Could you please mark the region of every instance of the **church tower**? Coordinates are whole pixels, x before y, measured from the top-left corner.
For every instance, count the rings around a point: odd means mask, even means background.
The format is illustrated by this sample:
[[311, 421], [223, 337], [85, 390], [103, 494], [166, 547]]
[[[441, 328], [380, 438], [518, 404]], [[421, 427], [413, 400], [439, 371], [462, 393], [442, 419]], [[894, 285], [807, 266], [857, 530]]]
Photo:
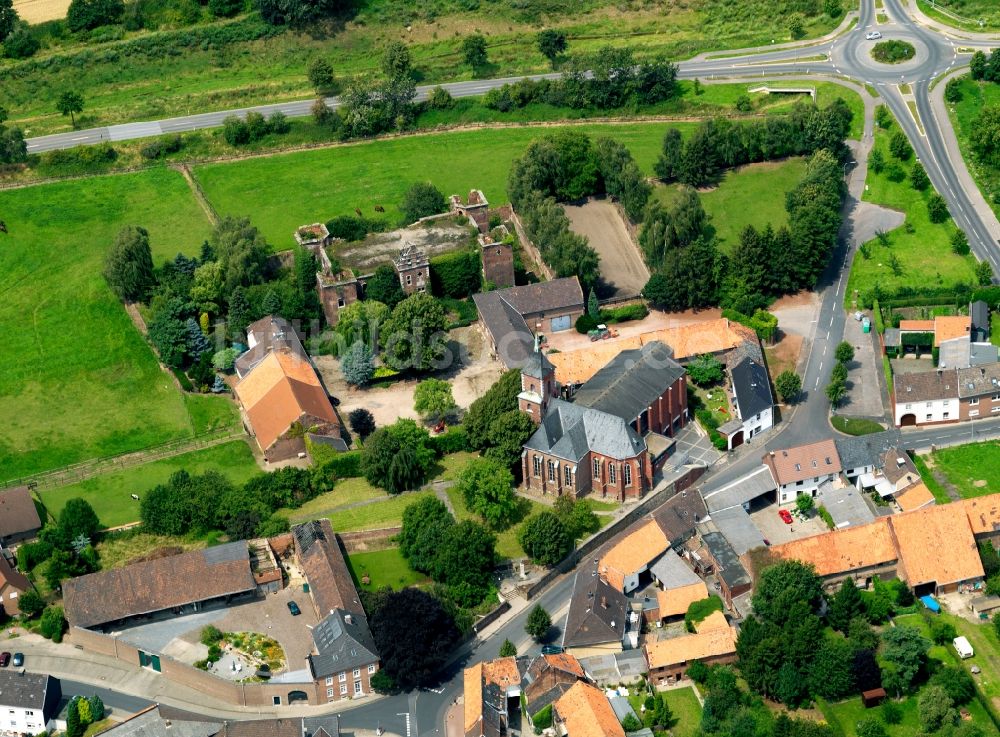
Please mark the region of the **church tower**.
[[536, 336], [533, 354], [527, 359], [521, 369], [521, 391], [518, 396], [519, 409], [529, 415], [536, 424], [540, 423], [543, 418], [551, 400], [558, 397], [558, 385], [555, 378], [555, 367], [543, 354], [540, 345], [541, 336]]

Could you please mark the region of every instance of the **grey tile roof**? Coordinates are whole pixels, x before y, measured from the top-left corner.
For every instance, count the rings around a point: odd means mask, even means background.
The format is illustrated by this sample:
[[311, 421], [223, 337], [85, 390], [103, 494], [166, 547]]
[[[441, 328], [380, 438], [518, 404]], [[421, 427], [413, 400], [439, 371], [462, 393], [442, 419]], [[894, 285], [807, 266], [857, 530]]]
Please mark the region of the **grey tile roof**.
[[893, 379], [896, 404], [956, 398], [959, 394], [957, 373], [955, 369], [899, 374], [895, 374]]
[[488, 330], [497, 349], [498, 357], [507, 368], [520, 368], [533, 353], [533, 337], [522, 316], [509, 304], [501, 299], [497, 291], [473, 295], [480, 318]]
[[970, 365], [976, 367], [997, 362], [998, 358], [998, 351], [997, 347], [991, 343], [983, 342], [974, 342], [970, 344], [970, 357], [969, 361]]
[[312, 636], [319, 654], [309, 655], [310, 664], [314, 677], [321, 678], [333, 675], [344, 671], [378, 662], [377, 650], [365, 618], [350, 614], [338, 609], [321, 621], [313, 630]]
[[29, 489], [25, 485], [0, 491], [0, 538], [24, 534], [39, 530], [42, 525]]
[[745, 420], [771, 408], [774, 404], [767, 370], [762, 364], [749, 357], [745, 357], [731, 369], [732, 382], [741, 418]]
[[627, 599], [623, 593], [609, 585], [594, 571], [581, 566], [576, 574], [562, 645], [567, 648], [588, 646], [612, 642], [622, 642], [625, 630], [627, 611]]
[[898, 430], [894, 429], [862, 436], [840, 436], [833, 439], [844, 470], [847, 471], [866, 466], [881, 467], [884, 454], [899, 443], [900, 435]]
[[676, 552], [669, 550], [648, 569], [652, 576], [663, 585], [665, 589], [673, 589], [695, 584], [702, 580]]
[[562, 459], [577, 462], [583, 459], [589, 450], [620, 460], [633, 457], [646, 450], [645, 443], [635, 430], [618, 417], [610, 414], [574, 404], [556, 398], [550, 404], [543, 420], [536, 431], [525, 444], [526, 448], [540, 451]]
[[970, 311], [972, 340], [977, 341], [984, 341], [988, 340], [990, 331], [990, 313], [988, 305], [985, 301], [980, 300], [970, 303]]
[[775, 491], [777, 487], [770, 471], [766, 466], [761, 466], [756, 470], [741, 478], [718, 487], [703, 489], [701, 493], [709, 510], [713, 512], [744, 504], [764, 494]]
[[[51, 689], [58, 689], [58, 683], [52, 676], [18, 672], [12, 669], [0, 670], [0, 707], [10, 707], [43, 710], [46, 704], [46, 694]], [[53, 701], [49, 696], [49, 702]]]
[[673, 358], [673, 352], [667, 345], [659, 341], [652, 341], [641, 348], [623, 351], [601, 369], [576, 392], [575, 399], [576, 404], [609, 413], [631, 422], [655, 402], [672, 385], [685, 374], [684, 370]]
[[741, 505], [711, 513], [711, 519], [730, 544], [737, 555], [742, 555], [748, 551], [764, 545], [764, 539], [759, 529]]
[[680, 544], [692, 536], [695, 530], [696, 525], [707, 513], [705, 502], [702, 497], [696, 490], [688, 489], [677, 493], [653, 512], [652, 516], [673, 546]]
[[993, 363], [964, 369], [958, 371], [958, 396], [962, 398], [980, 396], [1000, 392], [1000, 363]]
[[967, 368], [970, 364], [971, 345], [968, 336], [964, 336], [941, 342], [938, 347], [939, 353], [939, 357], [938, 366], [942, 368]]
[[276, 316], [268, 316], [251, 324], [247, 329], [248, 336], [252, 335], [256, 341], [255, 345], [236, 359], [234, 366], [239, 377], [243, 377], [271, 352], [280, 349], [286, 349], [301, 357], [308, 362], [308, 357], [293, 325], [283, 318]]
[[554, 373], [555, 368], [551, 361], [541, 352], [533, 352], [529, 360], [526, 360], [521, 369], [523, 374], [539, 379], [543, 379], [543, 374], [550, 373]]
[[740, 562], [736, 552], [721, 532], [708, 532], [701, 535], [702, 539], [712, 556], [718, 564], [720, 569], [716, 574], [724, 580], [730, 589], [743, 585], [747, 585], [751, 583], [750, 577]]
[[900, 330], [897, 328], [886, 328], [883, 334], [883, 342], [886, 347], [898, 347], [901, 345], [900, 334]]
[[920, 475], [914, 463], [905, 450], [898, 447], [894, 447], [887, 450], [884, 454], [881, 462], [883, 475], [892, 483], [896, 484], [906, 478], [914, 483], [920, 480]]
[[830, 514], [837, 528], [862, 525], [874, 521], [875, 516], [865, 501], [864, 496], [853, 484], [840, 488], [835, 488], [832, 483], [828, 482], [821, 485], [819, 491], [819, 502]]
[[581, 309], [584, 304], [583, 290], [576, 276], [521, 286], [516, 286], [494, 292], [521, 314], [525, 315], [540, 312], [552, 312], [562, 310]]

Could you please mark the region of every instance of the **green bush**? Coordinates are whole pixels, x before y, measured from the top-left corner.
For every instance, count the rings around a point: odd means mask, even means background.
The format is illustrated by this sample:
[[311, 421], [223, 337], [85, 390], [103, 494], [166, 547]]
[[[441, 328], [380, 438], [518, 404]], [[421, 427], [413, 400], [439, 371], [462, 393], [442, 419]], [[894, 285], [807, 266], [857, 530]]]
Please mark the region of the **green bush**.
[[328, 461], [323, 464], [322, 468], [324, 473], [328, 474], [334, 479], [361, 477], [361, 451], [356, 450], [338, 454]]
[[221, 648], [217, 644], [213, 644], [208, 647], [208, 660], [213, 662], [217, 662], [221, 657], [222, 653]]
[[912, 59], [915, 54], [915, 49], [913, 45], [907, 42], [899, 40], [888, 40], [881, 41], [873, 46], [871, 53], [872, 57], [877, 61], [889, 64], [896, 63]]
[[180, 135], [169, 136], [156, 138], [141, 148], [140, 153], [143, 158], [149, 160], [155, 160], [163, 157], [168, 154], [180, 151], [183, 146], [183, 140]]
[[575, 328], [579, 334], [586, 334], [590, 331], [596, 329], [598, 322], [588, 314], [584, 313], [575, 321]]
[[649, 313], [648, 309], [645, 304], [637, 303], [600, 311], [600, 318], [603, 323], [611, 324], [615, 324], [628, 321], [644, 319]]
[[450, 427], [446, 432], [439, 435], [431, 435], [428, 445], [435, 453], [436, 457], [440, 457], [457, 452], [469, 450], [468, 439], [465, 428], [461, 426]]
[[835, 529], [836, 526], [832, 517], [829, 512], [824, 506], [820, 505], [817, 509], [817, 513], [827, 526], [831, 530]]
[[387, 221], [379, 219], [371, 219], [363, 217], [339, 216], [327, 222], [326, 225], [331, 236], [335, 238], [339, 238], [349, 242], [364, 240], [369, 233], [383, 232], [388, 229]]
[[118, 156], [117, 151], [109, 144], [93, 146], [80, 146], [75, 148], [54, 150], [41, 154], [40, 163], [43, 170], [47, 168], [58, 168], [63, 173], [90, 173], [103, 170], [116, 161]]
[[532, 719], [532, 724], [536, 729], [543, 730], [552, 726], [552, 705], [550, 704], [537, 712]]
[[56, 643], [61, 642], [67, 624], [63, 614], [63, 608], [58, 606], [48, 606], [42, 613], [39, 624], [38, 631], [42, 636]]
[[207, 625], [202, 628], [200, 635], [200, 642], [207, 647], [210, 647], [219, 643], [223, 637], [223, 633], [219, 629], [212, 625]]

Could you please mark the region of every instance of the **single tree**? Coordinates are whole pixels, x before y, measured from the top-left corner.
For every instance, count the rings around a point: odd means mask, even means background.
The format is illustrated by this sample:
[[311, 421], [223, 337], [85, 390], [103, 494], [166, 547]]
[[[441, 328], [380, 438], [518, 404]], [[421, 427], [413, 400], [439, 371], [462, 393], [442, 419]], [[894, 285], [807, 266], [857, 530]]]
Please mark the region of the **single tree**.
[[869, 155], [869, 160], [868, 164], [870, 169], [876, 174], [880, 174], [885, 169], [886, 163], [884, 155], [881, 149], [878, 148], [874, 148]]
[[348, 420], [351, 430], [363, 440], [373, 433], [376, 427], [375, 419], [370, 411], [364, 408], [356, 408], [349, 413]]
[[846, 384], [841, 380], [832, 379], [825, 389], [825, 393], [832, 406], [834, 407], [838, 406], [840, 402], [846, 394]]
[[951, 246], [953, 253], [960, 256], [964, 256], [970, 254], [970, 248], [967, 236], [963, 231], [959, 229], [952, 234], [951, 241]]
[[18, 24], [19, 16], [13, 6], [13, 0], [0, 0], [0, 42], [4, 42], [13, 31]]
[[412, 65], [411, 56], [408, 47], [402, 41], [393, 41], [388, 44], [383, 53], [382, 60], [382, 70], [386, 77], [392, 78], [410, 76], [412, 69]]
[[461, 49], [465, 63], [475, 70], [482, 68], [488, 63], [488, 55], [486, 43], [486, 39], [480, 34], [473, 34], [464, 38], [461, 45]]
[[796, 508], [800, 513], [805, 514], [812, 512], [815, 507], [815, 503], [811, 494], [806, 493], [804, 494], [799, 494], [796, 498]]
[[687, 369], [689, 375], [693, 383], [700, 387], [709, 386], [721, 382], [724, 376], [722, 364], [716, 358], [710, 354], [704, 354], [691, 361]]
[[831, 383], [845, 383], [848, 376], [848, 370], [845, 364], [841, 362], [836, 363], [831, 371]]
[[849, 627], [855, 619], [863, 616], [865, 608], [861, 595], [852, 579], [848, 578], [842, 583], [840, 588], [831, 600], [827, 615], [828, 622], [834, 629], [846, 633]]
[[565, 526], [554, 513], [546, 511], [538, 514], [529, 519], [523, 526], [519, 534], [519, 541], [526, 554], [535, 562], [547, 566], [553, 566], [564, 558], [572, 551], [574, 542], [568, 533]]
[[883, 645], [882, 658], [885, 664], [883, 668], [883, 682], [887, 690], [900, 696], [909, 691], [913, 686], [918, 675], [924, 667], [927, 659], [927, 654], [931, 644], [917, 629], [905, 626], [898, 626], [884, 630], [882, 634]]
[[812, 611], [817, 611], [823, 598], [821, 581], [812, 566], [796, 561], [785, 561], [765, 569], [759, 578], [752, 600], [753, 609], [762, 620], [780, 625], [784, 624], [793, 613], [793, 603], [802, 602]]
[[84, 734], [85, 728], [80, 718], [78, 699], [74, 698], [70, 700], [67, 708], [66, 725], [66, 737], [80, 737]]
[[84, 106], [84, 101], [82, 95], [75, 91], [71, 90], [67, 90], [61, 93], [57, 101], [56, 109], [64, 116], [70, 115], [72, 127], [75, 129], [75, 114], [83, 112]]
[[808, 690], [813, 695], [832, 700], [838, 700], [856, 692], [856, 683], [853, 671], [854, 653], [850, 644], [842, 639], [825, 638], [819, 646], [811, 663], [808, 674]]
[[993, 273], [989, 261], [984, 260], [977, 263], [975, 270], [978, 284], [981, 286], [989, 286], [993, 280]]
[[568, 47], [566, 35], [563, 31], [552, 29], [544, 29], [538, 34], [537, 41], [538, 49], [550, 62], [553, 68], [555, 68], [558, 58], [565, 53]]
[[444, 380], [431, 378], [421, 381], [416, 387], [414, 394], [414, 409], [425, 421], [434, 423], [454, 415], [458, 411], [458, 406], [453, 396], [451, 383]]
[[552, 625], [551, 617], [547, 611], [539, 605], [535, 605], [529, 614], [525, 624], [525, 631], [537, 642], [543, 641], [546, 637]]
[[875, 121], [879, 128], [884, 130], [889, 128], [892, 124], [893, 120], [892, 114], [884, 104], [879, 104], [875, 110]]
[[95, 694], [88, 698], [88, 700], [92, 719], [96, 722], [104, 719], [106, 715], [106, 709], [102, 699], [99, 695]]
[[447, 211], [447, 204], [444, 194], [429, 182], [416, 182], [405, 192], [404, 199], [400, 207], [408, 222], [412, 223], [424, 217], [441, 213]]
[[378, 607], [368, 613], [372, 634], [384, 670], [402, 690], [410, 690], [428, 684], [451, 654], [461, 635], [453, 620], [439, 600], [421, 589], [405, 588], [400, 591], [387, 593], [380, 599]]
[[595, 290], [591, 289], [588, 297], [587, 312], [588, 316], [595, 320], [600, 320], [600, 309]]
[[968, 671], [961, 667], [945, 665], [939, 668], [931, 678], [931, 683], [941, 687], [953, 701], [956, 706], [970, 702], [975, 696], [975, 683]]
[[106, 255], [103, 274], [109, 286], [119, 299], [129, 302], [144, 300], [149, 294], [156, 282], [148, 233], [144, 228], [137, 226], [127, 226], [120, 230]]
[[435, 558], [431, 574], [435, 580], [447, 584], [448, 598], [462, 607], [471, 608], [480, 605], [489, 593], [494, 570], [499, 560], [496, 550], [496, 537], [482, 525], [471, 520], [465, 520], [449, 528], [445, 534]]
[[837, 346], [835, 350], [835, 357], [838, 362], [846, 364], [852, 361], [855, 354], [854, 347], [847, 341], [842, 341]]
[[427, 293], [415, 293], [397, 304], [384, 327], [384, 360], [396, 370], [426, 371], [439, 366], [447, 351], [447, 319], [441, 303]]
[[905, 134], [901, 131], [896, 130], [892, 135], [889, 142], [889, 150], [893, 157], [901, 161], [907, 161], [913, 155], [913, 150]]
[[374, 275], [368, 281], [365, 286], [366, 302], [373, 300], [385, 305], [391, 310], [405, 298], [398, 276], [392, 266], [383, 264], [376, 268]]
[[595, 532], [601, 528], [600, 520], [594, 512], [591, 503], [587, 500], [576, 499], [570, 495], [562, 495], [557, 498], [553, 506], [554, 513], [563, 524], [570, 538], [575, 541]]
[[59, 606], [48, 606], [42, 613], [39, 623], [39, 633], [44, 637], [51, 640], [56, 643], [61, 642], [67, 624], [63, 614], [63, 608]]
[[42, 613], [46, 605], [44, 600], [35, 589], [29, 589], [20, 594], [18, 601], [18, 605], [22, 618], [33, 618]]
[[369, 382], [373, 377], [375, 368], [371, 351], [367, 345], [359, 341], [353, 344], [347, 351], [340, 361], [341, 372], [348, 384], [355, 386], [361, 386]]
[[484, 456], [496, 460], [507, 468], [519, 463], [524, 444], [537, 428], [531, 417], [519, 410], [512, 410], [499, 415], [488, 429], [486, 441], [487, 446], [484, 451]]
[[499, 652], [499, 657], [513, 657], [517, 655], [517, 648], [509, 639], [505, 639], [501, 645]]
[[310, 83], [317, 94], [322, 95], [329, 94], [334, 88], [334, 71], [332, 66], [328, 60], [321, 56], [316, 56], [311, 59], [307, 68], [307, 75]]
[[977, 50], [973, 55], [970, 61], [970, 74], [973, 80], [984, 80], [988, 64], [986, 54], [981, 50]]
[[403, 514], [401, 530], [397, 537], [400, 547], [400, 552], [414, 570], [428, 574], [437, 569], [436, 560], [443, 547], [449, 531], [455, 524], [455, 520], [444, 504], [434, 496], [429, 496], [407, 506]]
[[923, 689], [918, 699], [918, 711], [922, 728], [927, 733], [932, 733], [937, 731], [947, 724], [954, 724], [957, 720], [957, 716], [952, 699], [942, 687], [932, 684]]
[[924, 191], [929, 187], [930, 181], [926, 172], [923, 166], [920, 162], [916, 162], [913, 166], [910, 172], [910, 181], [913, 188], [919, 191]]
[[775, 388], [783, 401], [791, 403], [797, 399], [801, 391], [801, 378], [793, 370], [785, 370], [775, 378]]
[[472, 459], [458, 475], [457, 487], [462, 494], [469, 510], [479, 515], [491, 529], [498, 531], [504, 530], [514, 522], [520, 508], [519, 500], [513, 490], [514, 479], [509, 470], [498, 462], [487, 458]]
[[943, 223], [950, 217], [946, 201], [938, 193], [932, 193], [928, 199], [927, 207], [930, 220], [934, 223]]

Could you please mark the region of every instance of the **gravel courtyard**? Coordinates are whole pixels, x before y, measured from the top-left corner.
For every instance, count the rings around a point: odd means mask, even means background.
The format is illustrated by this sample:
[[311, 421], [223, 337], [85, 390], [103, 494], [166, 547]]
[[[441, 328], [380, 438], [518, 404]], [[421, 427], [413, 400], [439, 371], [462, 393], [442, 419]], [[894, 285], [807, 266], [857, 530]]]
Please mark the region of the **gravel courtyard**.
[[602, 294], [599, 287], [598, 292], [602, 297], [630, 297], [638, 294], [649, 280], [650, 274], [637, 247], [633, 244], [620, 215], [612, 203], [605, 199], [594, 199], [581, 206], [566, 205], [564, 209], [570, 221], [570, 229], [574, 232], [587, 237], [591, 246], [596, 250], [600, 258], [600, 274], [608, 293]]

